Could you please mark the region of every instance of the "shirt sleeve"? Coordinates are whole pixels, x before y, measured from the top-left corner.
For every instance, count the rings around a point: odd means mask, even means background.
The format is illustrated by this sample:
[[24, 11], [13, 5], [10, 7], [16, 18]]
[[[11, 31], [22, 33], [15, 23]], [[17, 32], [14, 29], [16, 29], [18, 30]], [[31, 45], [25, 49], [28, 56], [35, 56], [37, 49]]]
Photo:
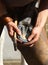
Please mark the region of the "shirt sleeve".
[[1, 0], [0, 1], [0, 17], [7, 14], [7, 12], [5, 6], [1, 1]]

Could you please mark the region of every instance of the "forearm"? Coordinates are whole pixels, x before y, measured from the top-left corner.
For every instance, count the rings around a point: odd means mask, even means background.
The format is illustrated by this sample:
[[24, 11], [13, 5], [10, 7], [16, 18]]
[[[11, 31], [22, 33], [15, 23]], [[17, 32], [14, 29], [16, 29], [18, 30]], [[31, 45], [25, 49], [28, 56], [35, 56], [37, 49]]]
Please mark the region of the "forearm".
[[36, 23], [36, 26], [41, 26], [39, 27], [43, 28], [47, 20], [48, 14], [48, 9], [44, 10], [40, 12], [39, 12]]
[[43, 28], [47, 20], [48, 14], [48, 0], [43, 0], [45, 1], [41, 0], [40, 1], [39, 12], [36, 23], [36, 26], [41, 26], [39, 27]]

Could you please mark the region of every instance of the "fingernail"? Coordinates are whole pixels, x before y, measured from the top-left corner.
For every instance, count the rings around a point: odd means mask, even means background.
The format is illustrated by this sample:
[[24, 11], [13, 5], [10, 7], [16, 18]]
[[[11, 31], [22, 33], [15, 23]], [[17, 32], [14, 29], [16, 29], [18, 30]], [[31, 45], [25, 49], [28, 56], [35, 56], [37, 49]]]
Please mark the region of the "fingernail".
[[30, 41], [30, 39], [27, 40]]
[[19, 32], [19, 35], [21, 35], [21, 32]]
[[21, 35], [21, 32], [18, 28], [18, 34]]
[[33, 47], [35, 45], [33, 44], [29, 47]]

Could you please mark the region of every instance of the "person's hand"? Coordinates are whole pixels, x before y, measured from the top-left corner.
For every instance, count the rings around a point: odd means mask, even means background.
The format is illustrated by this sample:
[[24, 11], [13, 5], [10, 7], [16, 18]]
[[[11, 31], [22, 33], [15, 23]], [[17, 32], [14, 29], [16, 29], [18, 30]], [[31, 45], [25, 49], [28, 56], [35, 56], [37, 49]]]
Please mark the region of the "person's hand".
[[28, 41], [30, 42], [24, 43], [25, 46], [29, 46], [32, 47], [38, 40], [42, 30], [42, 28], [38, 26], [36, 27], [34, 27], [32, 31], [30, 36], [28, 37]]
[[14, 36], [14, 32], [15, 32], [20, 35], [21, 35], [21, 32], [13, 21], [13, 19], [9, 17], [7, 17], [3, 20], [5, 20], [8, 31], [9, 36], [12, 38]]
[[20, 35], [21, 33], [21, 32], [15, 24], [14, 22], [8, 22], [10, 23], [6, 23], [8, 24], [6, 25], [8, 30], [9, 36], [12, 37], [13, 37], [14, 32], [15, 32]]

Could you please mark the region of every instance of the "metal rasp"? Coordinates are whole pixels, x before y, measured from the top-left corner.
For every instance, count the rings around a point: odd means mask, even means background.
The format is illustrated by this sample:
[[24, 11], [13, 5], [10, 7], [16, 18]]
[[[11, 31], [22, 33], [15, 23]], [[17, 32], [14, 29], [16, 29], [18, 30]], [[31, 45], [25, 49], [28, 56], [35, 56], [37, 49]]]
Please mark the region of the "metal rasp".
[[[17, 35], [15, 31], [14, 33], [14, 37], [13, 42], [15, 52], [17, 49], [17, 43], [16, 38], [17, 40]], [[17, 21], [16, 19], [15, 24], [17, 27]]]

